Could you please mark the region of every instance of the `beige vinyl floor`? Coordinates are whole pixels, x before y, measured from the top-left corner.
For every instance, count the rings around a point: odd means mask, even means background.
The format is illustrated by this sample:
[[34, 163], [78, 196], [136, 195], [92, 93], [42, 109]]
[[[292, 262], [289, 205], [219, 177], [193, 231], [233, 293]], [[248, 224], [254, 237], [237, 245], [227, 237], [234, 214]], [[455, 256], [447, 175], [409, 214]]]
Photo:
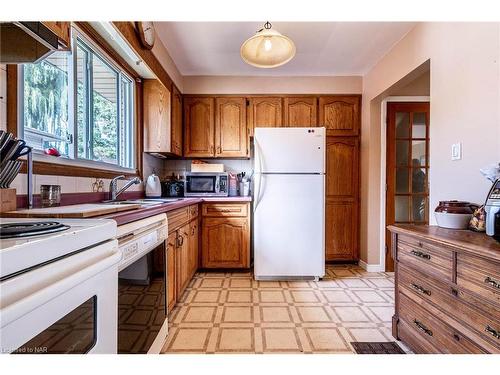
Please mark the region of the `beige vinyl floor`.
[[328, 265], [325, 278], [319, 281], [254, 281], [252, 273], [219, 273], [201, 272], [197, 273], [169, 317], [169, 334], [162, 352], [168, 353], [353, 353], [351, 341], [395, 341], [391, 334], [391, 319], [394, 309], [394, 273], [369, 273], [355, 265]]

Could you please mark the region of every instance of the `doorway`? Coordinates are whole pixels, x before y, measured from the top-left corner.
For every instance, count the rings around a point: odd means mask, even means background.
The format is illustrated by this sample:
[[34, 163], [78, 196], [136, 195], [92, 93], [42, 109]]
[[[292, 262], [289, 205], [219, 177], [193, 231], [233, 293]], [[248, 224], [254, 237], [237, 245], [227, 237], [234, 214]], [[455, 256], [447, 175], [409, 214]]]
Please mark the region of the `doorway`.
[[[429, 102], [387, 102], [387, 111], [386, 196], [386, 225], [397, 224], [428, 224], [429, 218], [429, 125], [429, 114], [430, 106]], [[391, 233], [386, 229], [385, 266], [386, 271], [394, 271], [394, 263], [391, 253]]]

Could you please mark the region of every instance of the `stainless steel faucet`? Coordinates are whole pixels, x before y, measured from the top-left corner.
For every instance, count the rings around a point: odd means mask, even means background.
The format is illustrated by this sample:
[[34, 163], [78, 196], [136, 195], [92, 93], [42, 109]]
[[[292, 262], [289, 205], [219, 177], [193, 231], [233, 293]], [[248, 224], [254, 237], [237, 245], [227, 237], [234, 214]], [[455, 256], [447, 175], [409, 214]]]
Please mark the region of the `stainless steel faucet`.
[[136, 177], [129, 181], [119, 190], [117, 190], [117, 181], [125, 179], [125, 175], [121, 175], [116, 177], [111, 180], [109, 189], [110, 195], [110, 200], [116, 200], [118, 196], [131, 186], [134, 184], [138, 184], [142, 182], [140, 178]]

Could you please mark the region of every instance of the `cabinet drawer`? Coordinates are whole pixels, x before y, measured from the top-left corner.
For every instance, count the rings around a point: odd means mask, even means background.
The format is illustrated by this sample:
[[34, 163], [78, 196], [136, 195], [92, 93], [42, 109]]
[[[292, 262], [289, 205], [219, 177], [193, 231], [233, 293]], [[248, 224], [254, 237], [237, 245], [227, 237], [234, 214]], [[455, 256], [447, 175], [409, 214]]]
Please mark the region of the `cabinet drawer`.
[[429, 354], [438, 354], [441, 352], [439, 350], [432, 346], [432, 344], [424, 338], [419, 335], [415, 335], [412, 327], [400, 318], [397, 325], [398, 327], [398, 339], [402, 341], [412, 349], [412, 351], [418, 354], [422, 353]]
[[408, 265], [426, 274], [434, 275], [435, 277], [450, 281], [452, 281], [453, 263], [453, 259], [452, 252], [407, 236], [399, 236], [397, 245], [398, 257], [398, 261]]
[[198, 216], [198, 206], [197, 204], [195, 205], [189, 206], [189, 221], [190, 221], [197, 218]]
[[168, 227], [168, 232], [171, 233], [173, 232], [189, 221], [189, 207], [186, 207], [178, 209], [168, 212], [167, 211]]
[[489, 302], [500, 306], [500, 263], [466, 254], [457, 254], [457, 285], [476, 293]]
[[484, 351], [462, 334], [462, 333], [446, 324], [406, 296], [405, 294], [399, 293], [399, 318], [403, 320], [411, 329], [413, 334], [426, 341], [442, 353], [464, 354], [471, 353], [484, 353]]
[[[462, 326], [458, 321], [462, 321], [467, 328], [474, 331], [483, 340], [491, 342], [491, 344], [482, 344], [489, 346], [500, 346], [500, 340], [495, 340], [493, 333], [500, 331], [500, 312], [493, 310], [480, 310], [482, 305], [478, 304], [472, 308], [469, 304], [463, 302], [463, 293], [458, 290], [458, 288], [452, 287], [414, 271], [410, 272], [410, 269], [402, 265], [398, 265], [398, 286], [403, 294], [418, 305], [423, 305], [423, 301], [432, 303], [445, 312], [447, 316], [456, 318], [450, 324], [456, 327]], [[495, 341], [499, 341], [498, 345]]]
[[203, 204], [202, 209], [202, 216], [219, 217], [247, 217], [248, 213], [248, 203], [212, 203], [210, 204]]

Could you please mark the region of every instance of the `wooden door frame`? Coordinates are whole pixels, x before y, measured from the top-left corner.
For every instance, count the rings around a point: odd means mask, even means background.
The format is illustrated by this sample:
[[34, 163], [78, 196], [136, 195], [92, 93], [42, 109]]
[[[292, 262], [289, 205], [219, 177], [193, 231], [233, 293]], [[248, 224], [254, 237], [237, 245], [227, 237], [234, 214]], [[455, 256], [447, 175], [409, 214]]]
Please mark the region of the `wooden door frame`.
[[381, 122], [380, 167], [380, 220], [379, 237], [380, 241], [379, 246], [379, 264], [369, 271], [378, 272], [385, 271], [385, 265], [386, 261], [385, 256], [386, 252], [385, 248], [386, 244], [386, 183], [387, 173], [386, 174], [387, 164], [387, 106], [389, 102], [430, 102], [430, 96], [389, 96], [382, 100], [381, 105]]

